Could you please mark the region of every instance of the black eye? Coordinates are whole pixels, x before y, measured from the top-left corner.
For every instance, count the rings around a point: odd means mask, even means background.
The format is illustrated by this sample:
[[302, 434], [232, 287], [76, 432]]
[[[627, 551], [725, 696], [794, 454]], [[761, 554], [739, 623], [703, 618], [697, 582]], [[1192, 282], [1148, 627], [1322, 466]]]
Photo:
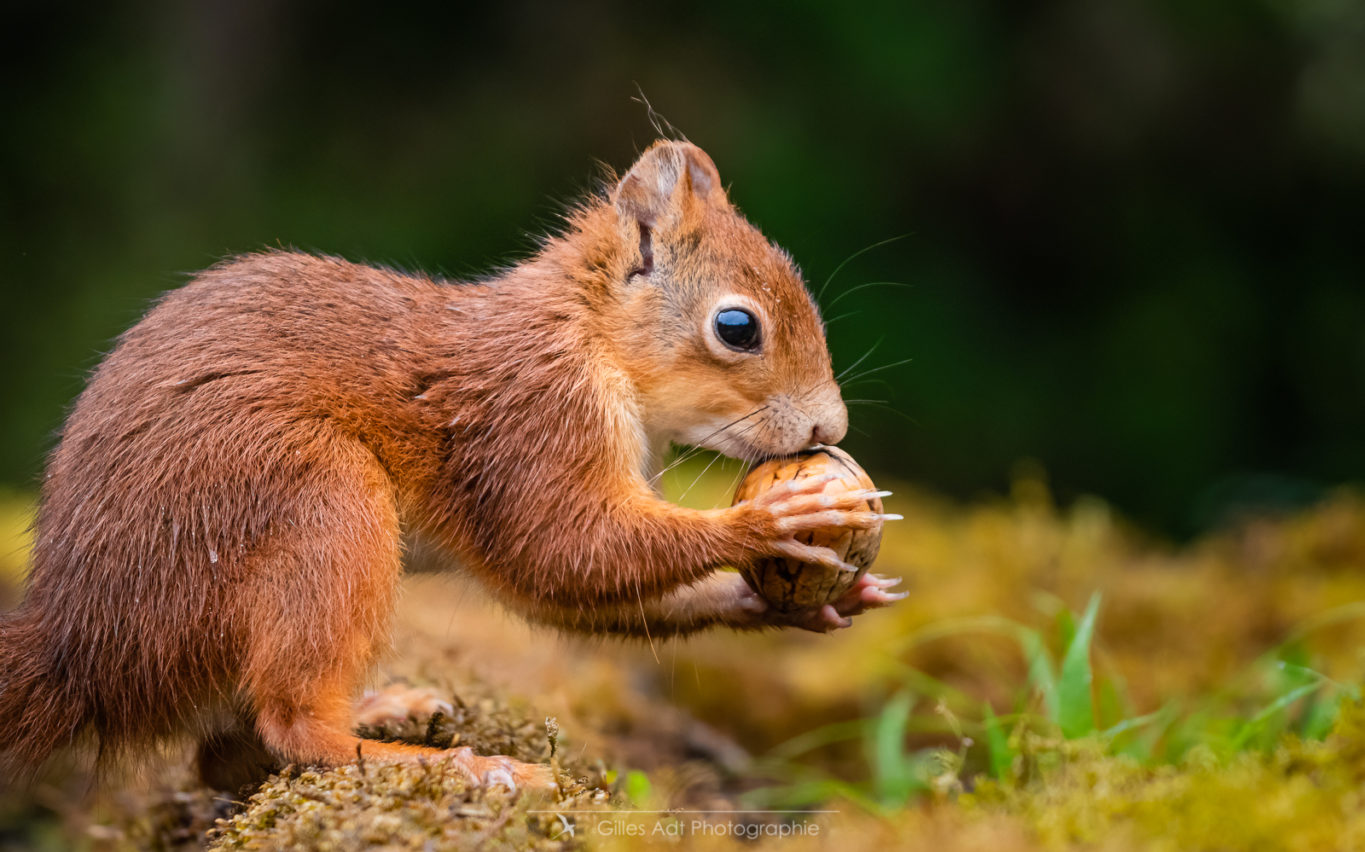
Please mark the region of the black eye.
[[715, 330], [718, 337], [726, 346], [741, 351], [750, 352], [758, 349], [761, 339], [758, 320], [748, 310], [737, 308], [729, 308], [719, 312], [715, 319]]

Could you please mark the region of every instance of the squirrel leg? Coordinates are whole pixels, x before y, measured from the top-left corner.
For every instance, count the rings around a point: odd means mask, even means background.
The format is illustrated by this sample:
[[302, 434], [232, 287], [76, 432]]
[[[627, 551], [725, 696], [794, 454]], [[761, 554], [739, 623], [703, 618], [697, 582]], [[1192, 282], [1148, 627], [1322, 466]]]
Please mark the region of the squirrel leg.
[[717, 570], [697, 582], [677, 587], [663, 596], [592, 607], [563, 607], [543, 605], [527, 612], [529, 617], [561, 629], [590, 635], [603, 633], [642, 638], [663, 638], [688, 635], [708, 628], [722, 626], [745, 630], [768, 626], [762, 616], [767, 607], [737, 573]]
[[737, 630], [759, 630], [767, 628], [794, 627], [821, 633], [849, 626], [849, 617], [902, 600], [906, 593], [887, 592], [900, 581], [867, 573], [840, 599], [818, 610], [783, 612], [772, 609], [737, 572], [717, 570], [696, 583], [680, 587], [659, 598], [595, 609], [555, 610], [552, 617], [540, 616], [561, 628], [590, 634], [607, 633], [644, 638], [662, 638], [687, 635], [712, 627], [726, 627]]
[[392, 488], [380, 465], [357, 447], [356, 464], [319, 482], [300, 485], [311, 509], [303, 520], [284, 527], [252, 557], [259, 561], [237, 598], [237, 616], [245, 626], [246, 644], [241, 687], [261, 744], [281, 761], [336, 766], [355, 760], [447, 762], [475, 783], [519, 787], [552, 787], [554, 779], [551, 767], [527, 764], [505, 757], [479, 757], [466, 748], [443, 750], [356, 738], [353, 702], [376, 651], [385, 642], [400, 570], [399, 528]]
[[443, 750], [412, 745], [364, 740], [351, 733], [354, 722], [353, 698], [364, 675], [368, 655], [355, 649], [368, 644], [368, 636], [330, 636], [339, 652], [335, 664], [312, 671], [301, 670], [297, 664], [298, 650], [317, 640], [307, 623], [298, 623], [293, 635], [274, 635], [260, 639], [252, 649], [251, 676], [247, 690], [255, 710], [255, 729], [263, 745], [283, 761], [334, 766], [357, 760], [447, 763], [474, 783], [509, 787], [546, 789], [554, 787], [554, 774], [550, 766], [527, 764], [504, 756], [476, 756], [468, 747]]
[[401, 743], [380, 742], [358, 738], [350, 732], [351, 716], [350, 691], [335, 684], [312, 684], [309, 695], [292, 699], [276, 696], [261, 708], [257, 716], [257, 729], [264, 744], [273, 752], [293, 761], [331, 766], [341, 765], [357, 759], [381, 762], [424, 762], [452, 767], [472, 783], [489, 786], [503, 786], [514, 791], [520, 789], [553, 789], [556, 782], [552, 766], [526, 763], [504, 756], [479, 756], [467, 747], [444, 750]]
[[[781, 555], [843, 571], [857, 571], [830, 549], [800, 542], [795, 536], [805, 531], [835, 527], [864, 530], [895, 517], [865, 510], [873, 491], [828, 495], [819, 493], [832, 477], [819, 476], [778, 484], [754, 499], [723, 509], [698, 510], [674, 505], [645, 490], [643, 481], [616, 483], [617, 490], [638, 492], [624, 501], [614, 500], [604, 485], [572, 495], [576, 502], [547, 508], [511, 505], [486, 526], [490, 528], [523, 529], [515, 548], [501, 547], [496, 540], [478, 541], [464, 548], [482, 556], [473, 566], [509, 603], [535, 620], [577, 629], [573, 621], [592, 622], [595, 614], [584, 610], [615, 611], [636, 622], [641, 608], [681, 591], [657, 613], [673, 610], [684, 625], [690, 612], [697, 622], [738, 624], [741, 612], [733, 608], [739, 586], [711, 578], [719, 566], [748, 564], [759, 558]], [[526, 517], [532, 517], [539, 526], [525, 531]], [[451, 541], [451, 551], [460, 552], [460, 541]], [[700, 583], [700, 592], [684, 591]], [[624, 615], [631, 608], [637, 616]]]

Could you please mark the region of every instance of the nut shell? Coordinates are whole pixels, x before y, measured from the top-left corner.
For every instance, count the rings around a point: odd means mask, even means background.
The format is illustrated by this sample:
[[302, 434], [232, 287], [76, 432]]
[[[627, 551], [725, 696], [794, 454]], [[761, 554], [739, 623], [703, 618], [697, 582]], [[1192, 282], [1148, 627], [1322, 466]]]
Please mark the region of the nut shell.
[[[866, 530], [839, 528], [820, 529], [796, 535], [798, 541], [832, 549], [846, 562], [857, 567], [857, 572], [843, 572], [785, 557], [766, 557], [740, 570], [748, 584], [774, 608], [783, 612], [817, 608], [838, 599], [854, 585], [877, 557], [882, 537], [882, 523]], [[827, 484], [822, 493], [833, 494], [875, 488], [870, 477], [846, 452], [835, 447], [821, 446], [790, 456], [765, 461], [753, 466], [736, 491], [734, 503], [752, 499], [779, 483], [835, 473], [839, 477]], [[881, 499], [868, 500], [869, 511], [883, 512]]]

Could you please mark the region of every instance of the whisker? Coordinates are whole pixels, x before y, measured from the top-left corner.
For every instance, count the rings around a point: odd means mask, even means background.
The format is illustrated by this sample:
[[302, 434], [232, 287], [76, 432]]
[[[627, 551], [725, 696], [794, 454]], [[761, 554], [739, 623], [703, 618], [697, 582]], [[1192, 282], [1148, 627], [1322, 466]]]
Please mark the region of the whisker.
[[915, 359], [907, 358], [901, 360], [876, 367], [870, 368], [855, 376], [848, 379], [847, 382], [852, 383], [882, 371], [910, 363]]
[[740, 468], [734, 476], [725, 493], [730, 494], [732, 499], [742, 480], [748, 473], [748, 468]]
[[715, 452], [713, 458], [694, 479], [688, 487], [679, 495], [678, 500], [684, 499], [697, 484], [723, 455]]
[[875, 352], [875, 351], [881, 344], [885, 338], [883, 337], [874, 342], [864, 354], [838, 374], [835, 379], [836, 383], [840, 382], [846, 375], [856, 368]]
[[674, 460], [655, 474], [650, 480], [650, 484], [654, 485], [666, 474], [700, 453], [702, 448], [695, 446], [689, 446], [682, 449]]
[[658, 483], [661, 477], [704, 449], [700, 445], [728, 429], [768, 409], [770, 407], [766, 404], [745, 415], [717, 429], [705, 436], [696, 444], [683, 453], [671, 463], [653, 476], [649, 481], [652, 486]]
[[[709, 462], [692, 482], [679, 496], [679, 500], [685, 498], [690, 492], [705, 475], [713, 465], [724, 456], [720, 453], [715, 453], [713, 459]], [[738, 432], [734, 437], [739, 437], [755, 428], [759, 424], [755, 423], [751, 423], [743, 429]]]
[[871, 407], [881, 409], [898, 416], [917, 427], [923, 426], [918, 420], [895, 407], [878, 401], [867, 400], [862, 402], [871, 406]]
[[861, 284], [844, 291], [836, 296], [829, 304], [827, 308], [831, 309], [847, 296], [864, 289], [876, 286], [889, 286], [905, 288], [911, 288], [913, 285], [904, 282], [886, 281], [873, 281]]
[[839, 264], [834, 269], [822, 285], [816, 297], [817, 305], [820, 301], [826, 289], [843, 268], [859, 257], [873, 250], [911, 236], [913, 232], [908, 232], [882, 240], [857, 251], [852, 254]]
[[847, 382], [842, 385], [843, 388], [851, 388], [857, 385], [878, 385], [884, 388], [889, 393], [894, 397], [894, 386], [884, 378], [874, 378], [862, 378], [852, 382]]
[[[651, 479], [651, 483], [659, 479], [665, 474], [685, 463], [705, 451], [705, 448], [699, 445], [691, 445], [684, 448], [673, 461], [657, 473]], [[712, 436], [707, 436], [702, 440], [708, 440], [716, 433], [712, 433]]]

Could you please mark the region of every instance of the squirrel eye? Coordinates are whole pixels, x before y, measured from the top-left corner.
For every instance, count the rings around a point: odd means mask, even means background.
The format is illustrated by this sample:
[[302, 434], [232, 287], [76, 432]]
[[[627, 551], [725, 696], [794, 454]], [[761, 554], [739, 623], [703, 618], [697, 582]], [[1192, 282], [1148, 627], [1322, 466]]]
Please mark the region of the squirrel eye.
[[761, 342], [758, 321], [750, 311], [740, 308], [729, 308], [719, 312], [715, 319], [715, 331], [719, 339], [727, 346], [738, 351], [751, 352], [756, 350]]

